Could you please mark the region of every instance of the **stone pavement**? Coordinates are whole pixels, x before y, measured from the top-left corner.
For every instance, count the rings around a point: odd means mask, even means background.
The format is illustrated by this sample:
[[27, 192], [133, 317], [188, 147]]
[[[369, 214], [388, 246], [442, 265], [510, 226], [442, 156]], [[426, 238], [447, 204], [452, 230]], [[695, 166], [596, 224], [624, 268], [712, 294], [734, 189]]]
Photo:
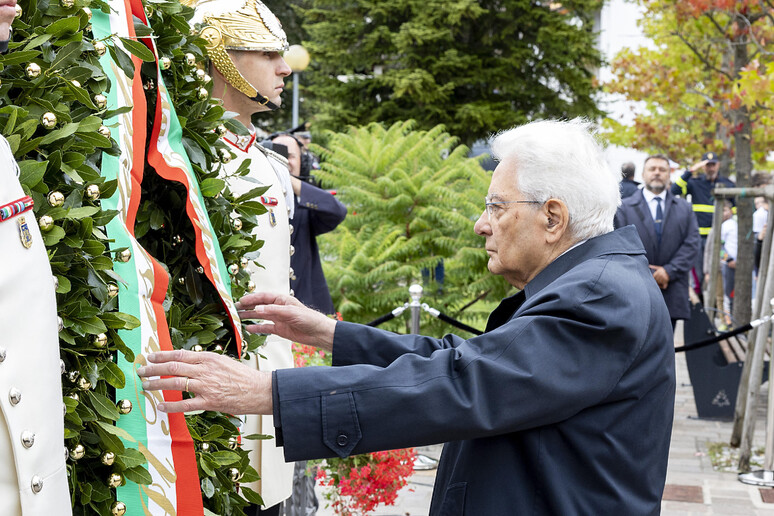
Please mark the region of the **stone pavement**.
[[[674, 423], [665, 492], [662, 504], [662, 516], [720, 515], [725, 516], [774, 516], [774, 503], [764, 503], [762, 496], [768, 495], [774, 497], [774, 489], [760, 488], [739, 483], [736, 473], [713, 471], [708, 451], [708, 443], [727, 443], [731, 433], [732, 423], [698, 419], [684, 355], [679, 352], [676, 356], [677, 374], [677, 386]], [[428, 514], [435, 471], [418, 471], [412, 476], [408, 487], [401, 492], [395, 506], [379, 507], [373, 514], [377, 516], [420, 516]], [[765, 427], [765, 383], [761, 391], [754, 444], [755, 448], [763, 446]], [[421, 453], [436, 458], [440, 455], [441, 445], [417, 449]], [[330, 508], [325, 508], [325, 500], [320, 496], [321, 506], [318, 516], [330, 516], [334, 514]], [[682, 345], [682, 331], [678, 325], [675, 346]]]

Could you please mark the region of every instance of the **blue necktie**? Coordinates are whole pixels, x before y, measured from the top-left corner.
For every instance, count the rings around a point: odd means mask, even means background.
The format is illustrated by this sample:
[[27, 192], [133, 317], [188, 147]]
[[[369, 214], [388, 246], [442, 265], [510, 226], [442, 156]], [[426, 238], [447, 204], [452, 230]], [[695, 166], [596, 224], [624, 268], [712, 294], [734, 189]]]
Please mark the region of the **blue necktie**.
[[662, 231], [663, 213], [661, 205], [662, 198], [658, 197], [654, 197], [657, 203], [656, 214], [654, 221], [654, 225], [655, 231], [657, 238], [659, 244], [662, 236]]

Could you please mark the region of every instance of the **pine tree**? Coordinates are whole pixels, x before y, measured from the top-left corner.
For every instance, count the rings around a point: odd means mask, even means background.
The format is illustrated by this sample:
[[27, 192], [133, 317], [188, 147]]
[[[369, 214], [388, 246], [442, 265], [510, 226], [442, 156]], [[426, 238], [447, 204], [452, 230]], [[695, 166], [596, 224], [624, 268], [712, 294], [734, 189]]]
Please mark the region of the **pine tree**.
[[387, 123], [410, 119], [417, 120], [417, 127], [426, 130], [440, 124], [467, 145], [494, 132], [537, 118], [596, 116], [594, 72], [601, 62], [593, 30], [593, 16], [601, 7], [601, 0], [564, 1], [559, 9], [551, 3], [519, 0], [414, 0], [374, 1], [307, 0], [296, 1], [308, 38], [304, 43], [312, 55], [312, 66], [303, 76], [310, 81], [305, 95], [319, 125], [334, 131], [375, 121]]
[[[346, 321], [365, 323], [387, 314], [408, 300], [408, 287], [414, 283], [424, 283], [424, 302], [455, 318], [481, 326], [488, 311], [474, 300], [499, 301], [510, 288], [504, 280], [489, 273], [483, 239], [474, 233], [473, 224], [481, 213], [490, 178], [475, 159], [465, 157], [468, 150], [439, 126], [427, 131], [415, 131], [413, 122], [401, 122], [388, 128], [375, 124], [331, 135], [327, 149], [319, 148], [323, 162], [320, 176], [327, 186], [337, 186], [337, 195], [348, 208], [348, 217], [335, 231], [320, 238], [326, 276], [334, 301]], [[431, 317], [422, 320], [422, 333], [440, 335], [453, 329]], [[405, 318], [384, 326], [399, 331], [407, 331]], [[443, 264], [444, 282], [439, 282], [436, 267]]]

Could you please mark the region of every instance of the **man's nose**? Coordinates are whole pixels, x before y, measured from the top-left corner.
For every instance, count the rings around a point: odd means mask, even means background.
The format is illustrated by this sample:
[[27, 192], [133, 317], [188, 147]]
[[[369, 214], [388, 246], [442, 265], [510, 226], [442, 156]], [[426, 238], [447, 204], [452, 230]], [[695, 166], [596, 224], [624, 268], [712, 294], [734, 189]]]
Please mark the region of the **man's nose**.
[[487, 214], [486, 209], [484, 209], [478, 219], [474, 225], [474, 230], [477, 235], [482, 236], [491, 234], [491, 226]]

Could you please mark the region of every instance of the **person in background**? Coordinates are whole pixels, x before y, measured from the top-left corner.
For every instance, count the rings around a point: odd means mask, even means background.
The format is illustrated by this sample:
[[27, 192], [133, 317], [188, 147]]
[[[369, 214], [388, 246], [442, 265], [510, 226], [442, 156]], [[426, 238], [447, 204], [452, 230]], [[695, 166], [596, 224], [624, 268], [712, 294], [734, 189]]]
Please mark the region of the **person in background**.
[[303, 303], [331, 316], [335, 311], [323, 270], [316, 238], [320, 235], [334, 230], [346, 217], [347, 209], [332, 193], [315, 185], [311, 174], [309, 158], [300, 141], [290, 134], [279, 134], [271, 140], [287, 147], [291, 182], [295, 196], [295, 213], [291, 223], [293, 230], [291, 237], [291, 265], [295, 277], [291, 277], [291, 285], [296, 297]]
[[657, 283], [660, 287], [670, 314], [673, 330], [678, 319], [690, 318], [689, 284], [689, 275], [699, 252], [699, 234], [696, 219], [689, 204], [684, 200], [676, 197], [669, 192], [670, 174], [669, 160], [665, 155], [658, 154], [647, 157], [643, 166], [643, 175], [644, 187], [639, 193], [624, 199], [616, 214], [615, 225], [619, 228], [632, 223], [636, 228], [645, 248], [650, 268]]
[[621, 168], [622, 178], [620, 185], [620, 194], [622, 199], [626, 198], [636, 193], [639, 189], [640, 183], [634, 180], [635, 170], [635, 165], [631, 161], [623, 164]]
[[[706, 152], [700, 161], [694, 164], [679, 177], [672, 186], [671, 193], [686, 199], [690, 195], [690, 202], [697, 219], [701, 240], [699, 257], [694, 265], [699, 280], [704, 279], [703, 262], [702, 258], [707, 241], [707, 236], [711, 229], [714, 210], [715, 199], [712, 194], [712, 190], [716, 187], [735, 187], [734, 183], [729, 179], [719, 175], [719, 156], [713, 152]], [[704, 173], [699, 172], [704, 169]]]
[[723, 297], [723, 307], [725, 324], [730, 327], [732, 323], [731, 316], [733, 308], [734, 287], [738, 240], [738, 229], [736, 217], [733, 213], [733, 203], [729, 200], [723, 200], [723, 222], [721, 226], [721, 242], [722, 246], [721, 255], [722, 279], [724, 296]]

